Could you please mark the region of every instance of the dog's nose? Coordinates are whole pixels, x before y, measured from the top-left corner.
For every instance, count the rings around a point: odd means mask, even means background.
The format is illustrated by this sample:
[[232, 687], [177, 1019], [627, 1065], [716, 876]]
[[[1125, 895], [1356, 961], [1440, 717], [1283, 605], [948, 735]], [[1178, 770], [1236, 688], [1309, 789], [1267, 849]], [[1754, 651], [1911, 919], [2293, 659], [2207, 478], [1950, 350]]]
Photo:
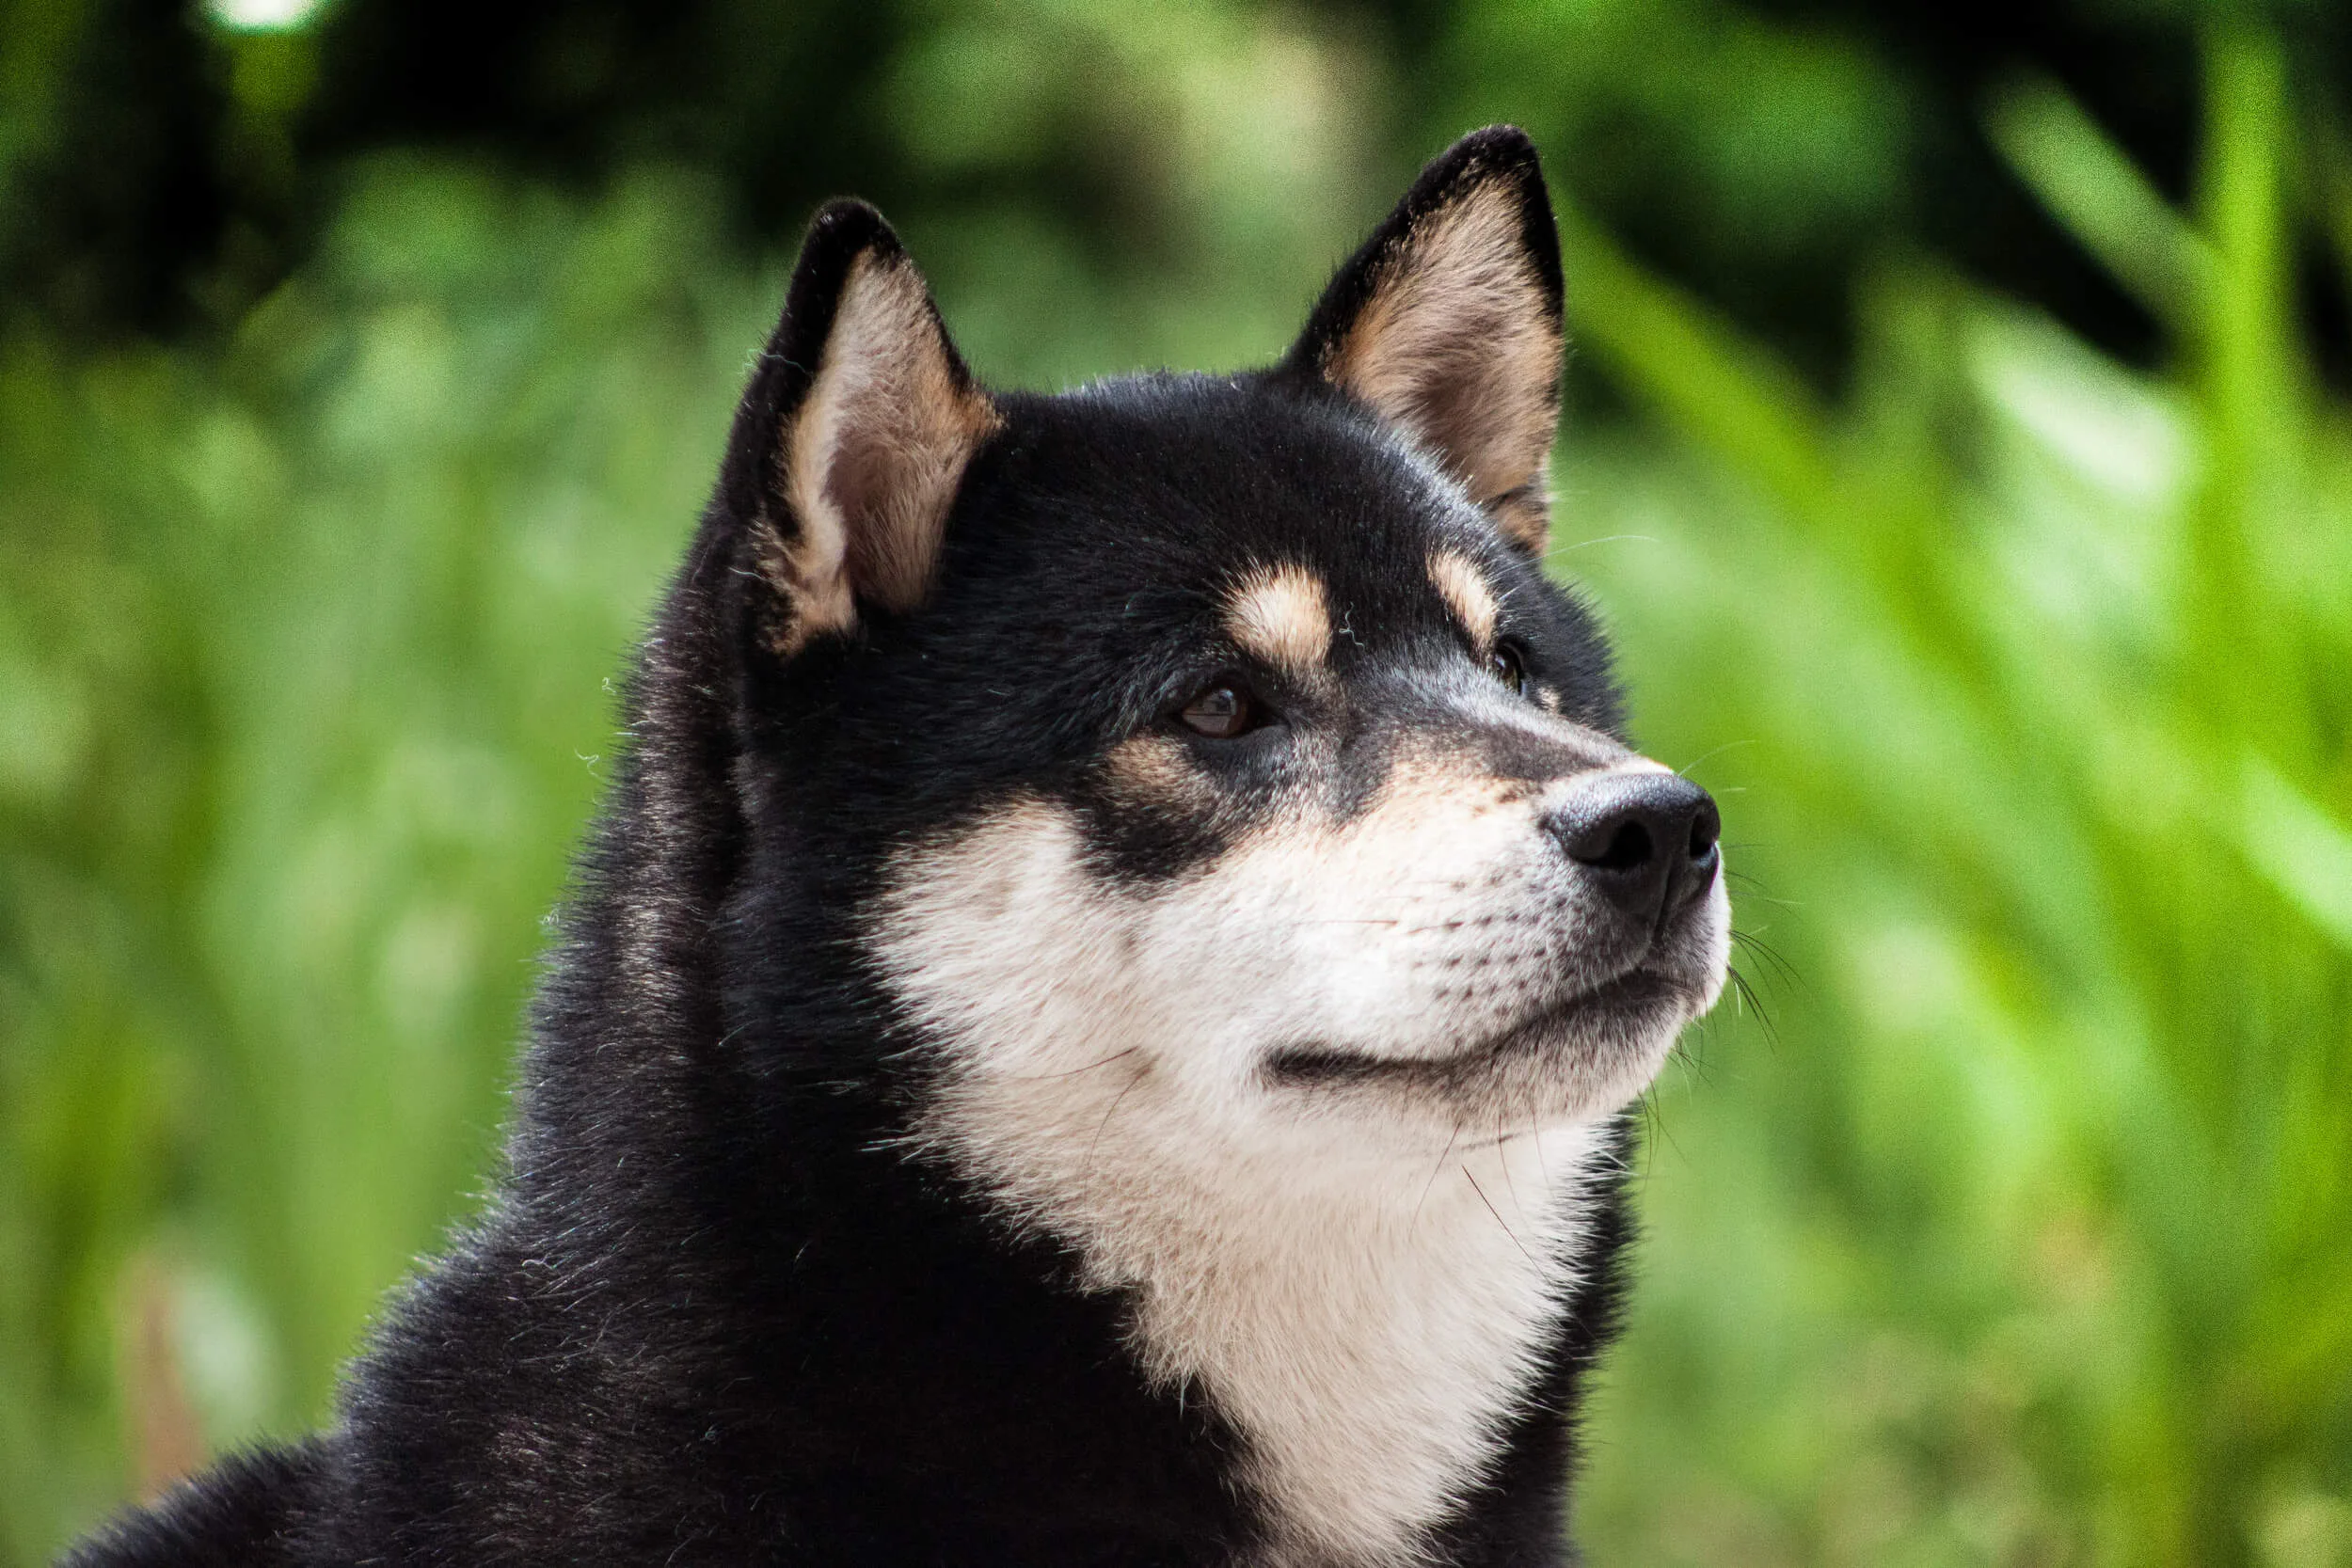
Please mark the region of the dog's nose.
[[1551, 816], [1549, 828], [1595, 887], [1616, 908], [1645, 926], [1655, 926], [1662, 913], [1674, 911], [1710, 888], [1719, 864], [1720, 816], [1715, 803], [1705, 790], [1676, 774], [1612, 774], [1594, 781]]

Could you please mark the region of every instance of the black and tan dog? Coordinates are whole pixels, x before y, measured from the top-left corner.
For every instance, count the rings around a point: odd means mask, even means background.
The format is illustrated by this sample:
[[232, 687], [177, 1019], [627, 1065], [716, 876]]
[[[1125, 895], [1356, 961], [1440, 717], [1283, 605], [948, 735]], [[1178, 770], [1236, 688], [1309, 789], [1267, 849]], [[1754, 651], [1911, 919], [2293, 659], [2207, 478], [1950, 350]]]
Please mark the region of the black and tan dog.
[[1612, 1324], [1629, 1105], [1724, 981], [1728, 924], [1710, 800], [1629, 748], [1597, 628], [1541, 571], [1563, 335], [1557, 244], [1533, 147], [1496, 129], [1440, 157], [1331, 285], [1289, 356], [1261, 373], [1114, 379], [1054, 398], [983, 390], [951, 348], [920, 276], [870, 208], [823, 211], [739, 411], [714, 498], [634, 673], [628, 758], [592, 841], [525, 1062], [505, 1173], [487, 1214], [391, 1307], [324, 1436], [233, 1459], [82, 1546], [77, 1564], [1370, 1565], [1563, 1562], [1578, 1387]]

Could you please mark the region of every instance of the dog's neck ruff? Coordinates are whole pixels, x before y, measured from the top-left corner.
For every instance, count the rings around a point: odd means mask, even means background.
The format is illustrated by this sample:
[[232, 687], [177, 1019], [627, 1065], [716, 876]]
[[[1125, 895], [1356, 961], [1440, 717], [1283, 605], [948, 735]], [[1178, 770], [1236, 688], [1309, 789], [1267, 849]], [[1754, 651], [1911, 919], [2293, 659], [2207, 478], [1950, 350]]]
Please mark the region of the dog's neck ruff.
[[1366, 1114], [1196, 1079], [1138, 1041], [1169, 1028], [1136, 976], [1152, 964], [1153, 935], [1089, 890], [1071, 834], [1038, 820], [919, 859], [893, 892], [877, 953], [895, 991], [949, 1055], [915, 1137], [988, 1193], [1016, 1223], [1067, 1243], [1083, 1261], [1085, 1286], [1132, 1293], [1131, 1350], [1154, 1386], [1209, 1401], [1249, 1442], [1246, 1476], [1269, 1516], [1264, 1568], [1406, 1565], [1422, 1559], [1429, 1533], [1485, 1476], [1527, 1399], [1577, 1275], [1588, 1218], [1581, 1195], [1610, 1146], [1597, 1127], [1462, 1126], [1453, 1137], [1367, 1137]]

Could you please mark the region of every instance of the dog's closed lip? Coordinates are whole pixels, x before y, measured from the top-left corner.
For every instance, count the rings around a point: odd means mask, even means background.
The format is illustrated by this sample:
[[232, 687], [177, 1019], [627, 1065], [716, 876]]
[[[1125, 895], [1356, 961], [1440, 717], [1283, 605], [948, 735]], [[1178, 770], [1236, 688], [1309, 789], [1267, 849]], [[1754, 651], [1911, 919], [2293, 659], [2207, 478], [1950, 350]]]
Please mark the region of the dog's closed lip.
[[1370, 1082], [1446, 1083], [1491, 1067], [1509, 1055], [1543, 1049], [1566, 1026], [1615, 1024], [1654, 1012], [1663, 1004], [1686, 1002], [1691, 987], [1656, 969], [1641, 966], [1547, 1006], [1472, 1046], [1437, 1057], [1384, 1057], [1321, 1044], [1303, 1044], [1278, 1049], [1265, 1059], [1263, 1071], [1274, 1082], [1296, 1086], [1333, 1085]]

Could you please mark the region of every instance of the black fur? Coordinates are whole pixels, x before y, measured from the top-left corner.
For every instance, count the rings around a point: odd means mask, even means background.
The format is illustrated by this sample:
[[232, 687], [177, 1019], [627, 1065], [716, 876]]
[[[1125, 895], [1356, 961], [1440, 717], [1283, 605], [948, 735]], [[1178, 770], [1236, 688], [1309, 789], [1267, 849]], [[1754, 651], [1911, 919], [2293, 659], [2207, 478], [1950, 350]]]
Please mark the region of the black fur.
[[[1244, 1441], [1209, 1404], [1149, 1387], [1122, 1345], [1123, 1301], [1078, 1289], [1057, 1247], [1011, 1233], [951, 1171], [910, 1158], [890, 1142], [924, 1090], [922, 1037], [897, 1013], [861, 953], [859, 923], [891, 847], [952, 827], [1018, 786], [1077, 803], [1108, 875], [1152, 879], [1199, 863], [1238, 829], [1268, 752], [1239, 745], [1219, 766], [1236, 811], [1184, 819], [1122, 813], [1101, 774], [1103, 752], [1215, 670], [1213, 588], [1247, 562], [1296, 555], [1318, 563], [1357, 635], [1338, 653], [1358, 689], [1462, 656], [1420, 567], [1432, 534], [1458, 533], [1426, 475], [1313, 371], [1399, 233], [1464, 177], [1514, 181], [1556, 321], [1560, 265], [1532, 147], [1508, 131], [1483, 133], [1441, 158], [1334, 285], [1289, 360], [1259, 375], [1128, 379], [1058, 397], [1000, 396], [1001, 422], [964, 472], [930, 602], [903, 616], [866, 607], [856, 629], [783, 657], [749, 537], [755, 521], [789, 529], [774, 483], [781, 434], [810, 388], [851, 261], [897, 244], [870, 208], [829, 206], [812, 227], [783, 321], [751, 379], [712, 501], [628, 682], [627, 756], [583, 856], [524, 1062], [503, 1178], [487, 1213], [397, 1300], [347, 1381], [335, 1428], [304, 1446], [232, 1461], [92, 1538], [67, 1560], [82, 1568], [163, 1563], [1211, 1565], [1247, 1560], [1264, 1525], [1234, 1467]], [[1561, 1563], [1578, 1390], [1613, 1324], [1627, 1216], [1614, 1189], [1600, 1194], [1591, 1256], [1496, 1472], [1433, 1544], [1451, 1563]], [[1622, 721], [1603, 646], [1587, 614], [1489, 533], [1461, 539], [1512, 582], [1505, 626], [1573, 715], [1613, 732]]]

